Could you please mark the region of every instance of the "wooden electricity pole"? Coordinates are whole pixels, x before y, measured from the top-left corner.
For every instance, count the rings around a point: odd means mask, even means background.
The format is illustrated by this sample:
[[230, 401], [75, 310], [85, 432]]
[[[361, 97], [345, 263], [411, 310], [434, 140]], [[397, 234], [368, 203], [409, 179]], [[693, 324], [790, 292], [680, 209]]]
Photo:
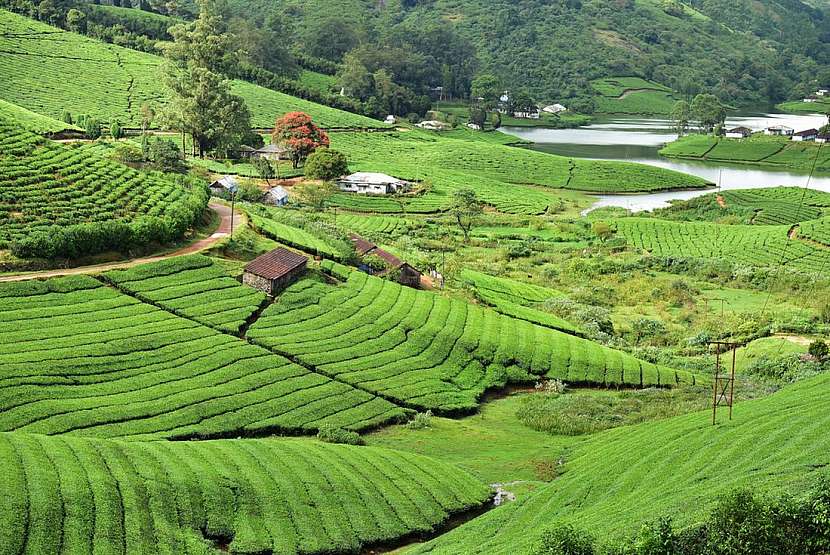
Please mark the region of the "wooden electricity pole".
[[[713, 403], [712, 424], [716, 425], [717, 409], [720, 406], [729, 406], [729, 419], [732, 420], [732, 410], [734, 398], [734, 390], [736, 359], [736, 350], [739, 344], [730, 342], [718, 341], [714, 341], [709, 344], [715, 346], [716, 354], [716, 362], [713, 379]], [[722, 375], [721, 356], [721, 352], [732, 351], [730, 370]]]

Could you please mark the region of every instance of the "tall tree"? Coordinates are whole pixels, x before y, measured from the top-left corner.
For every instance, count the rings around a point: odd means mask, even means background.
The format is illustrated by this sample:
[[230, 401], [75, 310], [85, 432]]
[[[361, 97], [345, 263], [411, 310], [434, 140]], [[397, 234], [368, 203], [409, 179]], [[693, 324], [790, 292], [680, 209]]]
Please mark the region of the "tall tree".
[[231, 93], [229, 82], [223, 75], [232, 60], [228, 36], [224, 31], [224, 24], [213, 0], [199, 0], [200, 14], [198, 19], [190, 23], [173, 26], [170, 30], [174, 42], [162, 45], [166, 60], [164, 67], [164, 80], [168, 90], [168, 101], [163, 113], [163, 118], [168, 127], [178, 130], [191, 136], [201, 158], [212, 149], [227, 152], [240, 144], [250, 132], [250, 113], [242, 98]]
[[479, 104], [486, 110], [492, 110], [496, 105], [502, 92], [501, 84], [498, 78], [491, 74], [483, 74], [476, 77], [473, 81], [471, 87], [471, 96], [474, 102]]
[[715, 95], [709, 94], [697, 94], [691, 104], [691, 113], [701, 129], [711, 133], [715, 126], [724, 123], [726, 116], [726, 110]]
[[474, 190], [467, 188], [463, 188], [456, 190], [453, 194], [453, 199], [449, 211], [451, 215], [456, 221], [464, 236], [465, 243], [469, 241], [469, 233], [477, 218], [483, 211], [482, 206], [476, 195]]
[[679, 136], [683, 136], [688, 128], [691, 117], [691, 109], [689, 103], [683, 99], [674, 104], [670, 116], [670, 118]]
[[318, 148], [329, 146], [329, 138], [326, 132], [316, 126], [309, 115], [302, 112], [291, 112], [276, 120], [272, 136], [273, 143], [282, 145], [289, 149], [293, 167], [297, 168], [306, 158]]

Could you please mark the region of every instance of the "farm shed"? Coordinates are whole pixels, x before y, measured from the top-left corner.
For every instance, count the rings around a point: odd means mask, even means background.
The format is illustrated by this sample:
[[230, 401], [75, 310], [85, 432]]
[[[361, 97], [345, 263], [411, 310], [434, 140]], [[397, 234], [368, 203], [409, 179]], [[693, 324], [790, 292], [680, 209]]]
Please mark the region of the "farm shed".
[[275, 186], [270, 189], [265, 193], [264, 200], [267, 203], [272, 204], [278, 206], [283, 206], [287, 204], [288, 200], [288, 191], [281, 186]]
[[781, 125], [777, 126], [772, 126], [765, 129], [765, 135], [774, 136], [792, 136], [795, 129]]
[[253, 152], [253, 158], [262, 158], [273, 161], [285, 160], [289, 158], [289, 149], [280, 145], [274, 144], [269, 144]]
[[230, 175], [225, 175], [225, 176], [211, 183], [209, 186], [210, 191], [212, 195], [222, 197], [234, 194], [238, 191], [238, 184], [235, 178]]
[[257, 150], [247, 145], [242, 145], [232, 152], [236, 158], [243, 159], [252, 157]]
[[383, 195], [404, 190], [409, 186], [407, 182], [382, 173], [366, 172], [357, 172], [339, 179], [337, 183], [340, 190], [346, 192], [352, 192], [362, 194], [368, 194]]
[[818, 130], [812, 128], [810, 129], [804, 130], [793, 134], [792, 139], [794, 141], [811, 141], [815, 140], [818, 134]]
[[[421, 279], [421, 272], [412, 266], [374, 244], [355, 234], [350, 234], [350, 238], [354, 245], [356, 251], [360, 256], [373, 255], [381, 259], [388, 268], [378, 275], [385, 275], [393, 271], [398, 271], [398, 283], [415, 288], [419, 287]], [[368, 273], [372, 273], [367, 265], [361, 268]]]
[[737, 128], [728, 129], [724, 135], [728, 138], [735, 138], [739, 139], [748, 137], [752, 134], [752, 130], [746, 127], [735, 127]]
[[308, 258], [285, 248], [277, 248], [257, 258], [245, 266], [243, 276], [243, 283], [249, 286], [260, 290], [269, 295], [273, 296], [289, 285], [305, 272]]

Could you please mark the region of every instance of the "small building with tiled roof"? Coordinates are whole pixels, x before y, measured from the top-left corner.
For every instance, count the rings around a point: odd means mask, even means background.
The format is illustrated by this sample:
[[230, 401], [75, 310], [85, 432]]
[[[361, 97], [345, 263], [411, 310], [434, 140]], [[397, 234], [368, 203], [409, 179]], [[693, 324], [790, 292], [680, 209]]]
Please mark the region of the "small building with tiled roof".
[[290, 152], [287, 147], [277, 144], [271, 143], [256, 150], [252, 153], [252, 157], [257, 158], [262, 158], [274, 161], [285, 160], [289, 158]]
[[283, 187], [278, 185], [269, 189], [264, 196], [264, 202], [277, 206], [283, 206], [287, 204], [289, 197], [288, 191]]
[[288, 249], [280, 247], [260, 256], [245, 266], [243, 276], [243, 283], [247, 285], [260, 290], [271, 296], [274, 296], [298, 278], [305, 272], [308, 260], [305, 256], [296, 253]]
[[[398, 273], [397, 281], [401, 284], [416, 288], [420, 286], [421, 276], [421, 272], [409, 264], [401, 260], [394, 255], [378, 247], [378, 246], [355, 234], [350, 234], [350, 238], [354, 245], [355, 249], [359, 256], [375, 256], [383, 261], [387, 269], [378, 275], [385, 275], [393, 271]], [[369, 273], [373, 273], [368, 265], [364, 265], [360, 268]]]

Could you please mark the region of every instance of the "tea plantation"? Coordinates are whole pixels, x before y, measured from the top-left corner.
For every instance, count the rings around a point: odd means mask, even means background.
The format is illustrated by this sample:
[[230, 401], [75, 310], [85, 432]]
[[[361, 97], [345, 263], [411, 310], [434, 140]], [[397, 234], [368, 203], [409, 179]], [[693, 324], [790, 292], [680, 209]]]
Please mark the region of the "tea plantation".
[[[102, 437], [162, 438], [314, 433], [325, 425], [360, 430], [405, 417], [406, 411], [377, 396], [306, 369], [268, 351], [193, 321], [210, 319], [200, 307], [190, 308], [186, 295], [183, 302], [170, 297], [176, 291], [164, 286], [167, 267], [160, 265], [127, 273], [113, 273], [114, 278], [140, 290], [142, 297], [161, 299], [156, 304], [179, 306], [175, 311], [193, 316], [194, 320], [179, 316], [108, 287], [94, 278], [83, 276], [0, 285], [0, 329], [5, 337], [0, 352], [0, 430], [52, 434], [64, 433]], [[254, 307], [259, 297], [240, 286], [235, 288], [238, 304]], [[219, 317], [217, 326], [236, 326]], [[148, 277], [146, 281], [133, 281], [128, 278]]]
[[308, 278], [288, 288], [276, 303], [267, 308], [246, 334], [251, 341], [297, 360], [333, 378], [408, 407], [451, 413], [474, 410], [479, 397], [488, 389], [514, 382], [532, 382], [542, 375], [575, 383], [599, 385], [636, 386], [694, 384], [696, 375], [648, 363], [621, 352], [564, 333], [513, 318], [455, 299], [449, 299], [427, 292], [414, 290], [331, 263], [324, 263], [330, 275], [344, 283], [336, 286]]
[[695, 523], [716, 501], [718, 496], [741, 486], [750, 487], [756, 492], [785, 490], [802, 493], [804, 485], [830, 463], [830, 436], [825, 432], [830, 423], [830, 376], [823, 375], [789, 387], [765, 399], [739, 404], [733, 421], [723, 419], [713, 428], [710, 414], [698, 413], [600, 433], [574, 447], [569, 456], [567, 471], [542, 489], [476, 520], [412, 551], [434, 555], [523, 553], [534, 546], [547, 526], [562, 522], [574, 524], [601, 538], [617, 536], [633, 531], [640, 524], [668, 515], [680, 526]]
[[313, 441], [284, 439], [187, 442], [131, 442], [17, 433], [0, 433], [0, 462], [4, 469], [0, 481], [4, 496], [0, 518], [0, 552], [28, 554], [65, 553], [70, 555], [160, 553], [205, 555], [218, 552], [292, 554], [357, 552], [363, 545], [392, 540], [409, 533], [428, 532], [455, 512], [483, 503], [490, 495], [489, 489], [457, 468], [420, 456], [376, 448], [328, 445]]
[[648, 218], [633, 217], [615, 220], [616, 232], [624, 237], [630, 245], [643, 249], [657, 256], [671, 256], [704, 259], [727, 259], [749, 266], [775, 266], [782, 264], [789, 268], [805, 272], [821, 271], [830, 260], [830, 251], [816, 247], [807, 242], [788, 238], [789, 226], [750, 225], [726, 225], [704, 222], [677, 222]]
[[[105, 122], [117, 121], [128, 127], [141, 127], [141, 105], [147, 102], [158, 103], [164, 99], [160, 75], [161, 57], [101, 42], [47, 25], [0, 9], [0, 26], [4, 31], [0, 36], [0, 72], [4, 77], [4, 85], [0, 90], [0, 98], [36, 112], [57, 118], [68, 108], [74, 115], [85, 114], [94, 116]], [[290, 111], [303, 111], [312, 115], [320, 126], [334, 128], [354, 128], [383, 127], [381, 122], [304, 100], [242, 81], [233, 81], [231, 90], [244, 98], [252, 114], [252, 124], [256, 127], [272, 127], [276, 117]]]
[[0, 249], [14, 248], [20, 256], [75, 257], [110, 250], [121, 250], [154, 242], [164, 243], [181, 236], [204, 212], [209, 196], [203, 185], [140, 172], [80, 149], [54, 143], [20, 127], [13, 121], [0, 117]]

